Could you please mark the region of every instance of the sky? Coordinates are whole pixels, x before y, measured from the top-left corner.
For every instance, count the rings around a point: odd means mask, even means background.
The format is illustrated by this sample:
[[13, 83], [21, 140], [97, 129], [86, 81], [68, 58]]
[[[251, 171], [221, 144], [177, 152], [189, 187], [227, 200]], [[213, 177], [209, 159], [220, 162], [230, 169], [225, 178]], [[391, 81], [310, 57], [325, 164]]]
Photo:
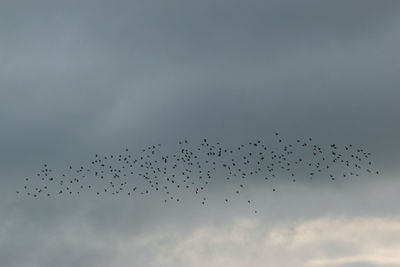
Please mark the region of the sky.
[[[10, 267], [91, 266], [177, 266], [301, 266], [400, 266], [400, 210], [399, 206], [400, 170], [400, 88], [400, 1], [270, 1], [180, 0], [113, 1], [3, 0], [0, 7], [0, 266]], [[239, 201], [228, 206], [218, 200], [226, 188], [220, 185], [210, 189], [210, 201], [206, 207], [189, 198], [181, 205], [163, 205], [158, 197], [136, 198], [83, 194], [79, 196], [32, 199], [15, 194], [24, 178], [33, 174], [45, 162], [57, 168], [89, 161], [95, 154], [117, 153], [127, 147], [134, 151], [159, 142], [167, 149], [173, 149], [181, 138], [196, 142], [203, 138], [232, 145], [259, 139], [272, 144], [275, 131], [288, 140], [311, 137], [319, 144], [353, 144], [371, 151], [374, 164], [380, 171], [379, 176], [362, 176], [333, 183], [313, 182], [296, 183], [278, 182], [279, 190], [273, 194], [269, 185], [250, 184], [248, 192], [258, 204], [259, 213], [255, 215]]]

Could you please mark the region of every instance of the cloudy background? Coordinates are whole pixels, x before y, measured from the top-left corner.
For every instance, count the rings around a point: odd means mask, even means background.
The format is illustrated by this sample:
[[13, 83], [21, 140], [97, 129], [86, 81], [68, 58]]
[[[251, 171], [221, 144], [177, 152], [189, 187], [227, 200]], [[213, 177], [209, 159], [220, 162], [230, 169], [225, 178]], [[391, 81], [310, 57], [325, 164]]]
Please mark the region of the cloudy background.
[[[225, 1], [221, 0], [119, 1], [4, 1], [0, 2], [0, 266], [118, 266], [233, 266], [400, 266], [400, 164], [400, 1]], [[91, 194], [68, 198], [34, 200], [14, 194], [24, 177], [31, 175], [45, 162], [57, 167], [86, 162], [95, 153], [113, 153], [128, 146], [132, 151], [157, 142], [172, 147], [181, 137], [196, 141], [204, 137], [229, 144], [240, 144], [254, 139], [271, 140], [276, 130], [288, 139], [311, 136], [320, 144], [354, 144], [372, 151], [374, 164], [382, 173], [377, 177], [359, 177], [334, 183], [283, 183], [275, 194], [268, 188], [254, 186], [248, 190], [258, 204], [259, 214], [255, 215], [239, 204], [227, 206], [217, 201], [221, 188], [214, 188], [210, 193], [211, 201], [206, 208], [191, 200], [179, 206], [161, 206], [159, 199], [97, 198]]]

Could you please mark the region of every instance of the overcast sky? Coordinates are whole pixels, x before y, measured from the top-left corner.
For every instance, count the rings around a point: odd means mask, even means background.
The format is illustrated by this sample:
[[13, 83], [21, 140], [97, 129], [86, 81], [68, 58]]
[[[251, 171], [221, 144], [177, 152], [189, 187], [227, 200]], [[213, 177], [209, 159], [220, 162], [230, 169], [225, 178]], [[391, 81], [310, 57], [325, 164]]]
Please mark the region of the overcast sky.
[[[400, 52], [400, 1], [257, 1], [190, 0], [96, 1], [27, 1], [3, 0], [0, 4], [0, 266], [12, 267], [89, 266], [183, 266], [347, 266], [400, 266], [400, 179]], [[137, 199], [83, 195], [75, 198], [33, 199], [14, 194], [24, 177], [34, 174], [44, 161], [56, 167], [88, 161], [96, 153], [115, 153], [127, 147], [134, 151], [156, 142], [172, 148], [183, 137], [197, 142], [203, 137], [233, 145], [258, 139], [270, 142], [276, 130], [289, 140], [311, 136], [322, 145], [351, 143], [369, 150], [381, 175], [327, 183], [281, 183], [279, 192], [272, 194], [270, 188], [255, 185], [248, 191], [259, 204], [259, 214], [255, 215], [240, 204], [227, 206], [215, 200], [225, 188], [215, 187], [210, 192], [211, 201], [206, 208], [191, 200], [180, 206], [163, 206], [158, 198]]]

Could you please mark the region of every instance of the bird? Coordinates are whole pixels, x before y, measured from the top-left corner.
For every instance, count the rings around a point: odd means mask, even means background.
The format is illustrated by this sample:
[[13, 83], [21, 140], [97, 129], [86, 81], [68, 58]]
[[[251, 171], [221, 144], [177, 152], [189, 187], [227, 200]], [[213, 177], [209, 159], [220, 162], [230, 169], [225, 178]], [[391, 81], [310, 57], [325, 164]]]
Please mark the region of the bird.
[[[50, 162], [45, 162], [37, 173], [31, 177], [25, 177], [23, 187], [16, 190], [17, 195], [23, 192], [27, 195], [36, 198], [42, 195], [52, 199], [62, 194], [73, 196], [94, 192], [96, 196], [101, 197], [108, 194], [115, 196], [123, 195], [133, 197], [140, 197], [157, 195], [162, 194], [165, 204], [168, 200], [177, 200], [172, 203], [185, 203], [184, 196], [203, 196], [199, 201], [205, 208], [209, 189], [216, 183], [222, 183], [220, 176], [224, 177], [223, 182], [229, 189], [230, 184], [235, 185], [236, 189], [230, 192], [223, 201], [228, 204], [231, 197], [241, 199], [243, 192], [248, 189], [247, 184], [255, 182], [261, 177], [263, 182], [260, 186], [272, 187], [272, 191], [276, 192], [275, 182], [288, 178], [293, 182], [300, 180], [308, 173], [310, 178], [316, 179], [328, 177], [331, 182], [343, 177], [359, 176], [359, 170], [364, 169], [366, 173], [379, 175], [379, 171], [374, 169], [371, 159], [371, 153], [362, 148], [354, 148], [352, 144], [341, 146], [335, 143], [322, 144], [312, 143], [312, 138], [296, 138], [293, 143], [276, 132], [278, 138], [279, 148], [270, 145], [259, 139], [240, 144], [226, 145], [219, 141], [214, 142], [210, 139], [204, 137], [198, 142], [192, 142], [185, 138], [179, 141], [175, 151], [161, 151], [161, 143], [148, 145], [134, 153], [125, 147], [121, 153], [100, 155], [96, 154], [75, 169], [70, 165], [59, 171], [53, 171]], [[343, 170], [341, 177], [336, 177], [333, 173], [328, 170]], [[252, 208], [255, 204], [251, 199], [246, 199]]]

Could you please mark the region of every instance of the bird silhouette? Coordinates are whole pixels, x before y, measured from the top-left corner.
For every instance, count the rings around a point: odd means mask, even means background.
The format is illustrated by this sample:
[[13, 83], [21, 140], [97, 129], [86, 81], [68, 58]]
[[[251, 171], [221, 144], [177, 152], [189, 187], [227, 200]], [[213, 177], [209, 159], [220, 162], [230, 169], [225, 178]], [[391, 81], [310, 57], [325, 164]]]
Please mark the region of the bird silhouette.
[[[292, 182], [306, 181], [303, 178], [308, 177], [312, 180], [318, 179], [332, 181], [340, 177], [347, 179], [352, 176], [359, 176], [361, 171], [365, 174], [379, 174], [379, 170], [374, 170], [370, 153], [363, 148], [354, 148], [352, 144], [341, 146], [334, 143], [325, 146], [314, 143], [312, 138], [296, 138], [294, 143], [287, 142], [279, 133], [275, 132], [276, 144], [267, 144], [261, 140], [250, 141], [244, 144], [229, 146], [224, 145], [220, 142], [210, 142], [207, 138], [203, 138], [200, 143], [193, 143], [186, 139], [179, 140], [175, 151], [166, 152], [161, 150], [161, 144], [154, 144], [146, 146], [136, 153], [132, 153], [130, 149], [126, 148], [116, 156], [112, 154], [105, 155], [95, 154], [93, 158], [77, 167], [68, 164], [66, 169], [58, 171], [51, 169], [48, 162], [44, 163], [34, 176], [25, 178], [23, 188], [16, 190], [17, 194], [31, 196], [35, 198], [42, 196], [51, 199], [61, 195], [77, 195], [91, 193], [98, 197], [107, 194], [133, 197], [158, 194], [164, 196], [163, 200], [164, 204], [171, 200], [180, 205], [185, 202], [185, 197], [191, 196], [206, 207], [209, 188], [218, 184], [234, 185], [232, 195], [223, 199], [224, 203], [229, 203], [229, 199], [241, 198], [241, 192], [246, 190], [249, 184], [260, 184], [262, 180], [266, 187], [273, 186], [272, 192], [277, 192], [276, 187], [268, 184], [286, 179]], [[255, 202], [248, 199], [247, 202], [252, 210], [257, 213]]]

